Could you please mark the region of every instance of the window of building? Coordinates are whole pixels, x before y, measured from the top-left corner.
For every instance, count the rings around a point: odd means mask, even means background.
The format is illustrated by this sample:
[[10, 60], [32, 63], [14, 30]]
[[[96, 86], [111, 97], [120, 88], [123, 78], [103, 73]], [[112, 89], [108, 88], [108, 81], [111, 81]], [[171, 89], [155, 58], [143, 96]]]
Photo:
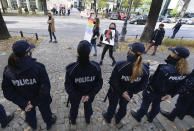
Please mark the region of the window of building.
[[27, 8], [27, 5], [26, 0], [20, 0], [21, 4], [22, 9], [23, 8]]

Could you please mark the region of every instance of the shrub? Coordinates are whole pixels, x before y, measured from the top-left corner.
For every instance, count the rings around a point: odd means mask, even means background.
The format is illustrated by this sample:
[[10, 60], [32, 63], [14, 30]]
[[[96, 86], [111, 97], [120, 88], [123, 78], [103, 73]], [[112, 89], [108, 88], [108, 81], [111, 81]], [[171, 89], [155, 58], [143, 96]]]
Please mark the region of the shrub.
[[168, 46], [168, 47], [172, 46], [173, 47], [178, 46], [182, 45], [180, 46], [194, 47], [194, 40], [186, 40], [172, 39], [164, 39], [162, 43], [164, 46]]
[[24, 10], [26, 14], [29, 14], [29, 12], [28, 8], [25, 8]]

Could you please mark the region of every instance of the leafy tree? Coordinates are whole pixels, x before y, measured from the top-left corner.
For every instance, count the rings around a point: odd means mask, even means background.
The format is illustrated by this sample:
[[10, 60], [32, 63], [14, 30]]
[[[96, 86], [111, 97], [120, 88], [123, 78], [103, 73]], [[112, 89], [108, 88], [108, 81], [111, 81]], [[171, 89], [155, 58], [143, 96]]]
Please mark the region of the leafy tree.
[[125, 9], [129, 7], [129, 0], [122, 0], [121, 7], [125, 8]]
[[97, 0], [97, 6], [99, 9], [103, 9], [109, 6], [109, 2], [108, 4], [107, 0]]
[[133, 0], [133, 2], [132, 6], [134, 9], [134, 11], [137, 11], [135, 10], [143, 5], [143, 0]]
[[179, 14], [178, 9], [180, 5], [179, 2], [176, 7], [175, 9], [174, 7], [174, 9], [170, 11], [170, 15], [174, 16], [178, 16], [178, 12]]
[[143, 0], [143, 2], [141, 3], [143, 3], [141, 7], [139, 8], [143, 10], [143, 14], [145, 12], [149, 12], [150, 6], [152, 2], [152, 0]]

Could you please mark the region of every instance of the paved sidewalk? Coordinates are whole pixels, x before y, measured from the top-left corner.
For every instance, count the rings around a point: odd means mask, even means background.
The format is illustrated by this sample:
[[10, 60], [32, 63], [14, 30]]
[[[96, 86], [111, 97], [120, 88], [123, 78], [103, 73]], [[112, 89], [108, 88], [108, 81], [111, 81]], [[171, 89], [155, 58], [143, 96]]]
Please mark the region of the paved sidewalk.
[[[76, 51], [78, 42], [83, 38], [79, 37], [65, 37], [63, 38], [58, 38], [59, 42], [58, 44], [48, 43], [48, 40], [45, 38], [43, 42], [36, 49], [33, 53], [33, 57], [39, 59], [37, 60], [45, 64], [49, 75], [52, 87], [51, 92], [52, 97], [53, 101], [51, 105], [52, 112], [56, 114], [58, 118], [55, 126], [50, 130], [55, 131], [64, 131], [69, 129], [68, 118], [69, 108], [66, 107], [67, 95], [64, 89], [64, 85], [65, 67], [71, 62], [76, 61]], [[128, 112], [126, 116], [122, 121], [126, 124], [120, 131], [158, 131], [162, 130], [173, 131], [181, 131], [194, 126], [194, 120], [190, 117], [186, 117], [183, 122], [177, 119], [174, 124], [167, 120], [159, 114], [153, 123], [148, 123], [145, 117], [141, 123], [137, 123], [131, 116], [129, 111], [132, 109], [136, 109], [140, 106], [141, 102], [141, 93], [137, 94], [139, 95], [134, 95], [132, 102], [128, 104]], [[104, 84], [103, 89], [99, 92], [94, 101], [93, 106], [94, 112], [91, 126], [86, 126], [84, 118], [83, 104], [80, 104], [79, 116], [77, 120], [78, 126], [78, 131], [117, 131], [116, 127], [113, 125], [106, 125], [102, 118], [102, 111], [106, 110], [108, 105], [108, 100], [105, 104], [103, 101], [109, 87], [108, 82], [112, 69], [111, 65], [111, 61], [108, 57], [108, 52], [102, 68]], [[10, 123], [8, 127], [4, 130], [0, 128], [1, 131], [31, 131], [30, 127], [24, 122], [24, 112], [20, 110], [17, 106], [10, 102], [4, 99], [1, 88], [0, 91], [0, 103], [4, 105], [8, 113], [13, 112], [16, 114], [14, 120]], [[156, 69], [158, 64], [163, 62], [159, 59], [164, 59], [168, 55], [160, 54], [154, 57], [151, 57], [148, 55], [145, 56], [145, 60], [151, 58], [151, 70], [152, 72]], [[0, 69], [0, 82], [1, 84], [3, 66], [5, 66], [7, 59], [9, 53], [5, 52], [0, 52], [0, 62], [1, 60]], [[38, 131], [45, 131], [46, 126], [43, 121], [39, 111], [37, 111], [38, 125]], [[175, 98], [170, 101], [164, 102], [162, 103], [162, 107], [170, 110], [173, 108], [176, 98]], [[120, 54], [116, 54], [116, 60], [125, 60], [126, 56], [125, 52]], [[99, 61], [100, 56], [96, 57], [91, 57], [91, 59]], [[101, 52], [103, 48], [99, 48], [99, 55]], [[194, 63], [191, 63], [193, 68], [194, 67]], [[191, 56], [194, 58], [194, 55]]]

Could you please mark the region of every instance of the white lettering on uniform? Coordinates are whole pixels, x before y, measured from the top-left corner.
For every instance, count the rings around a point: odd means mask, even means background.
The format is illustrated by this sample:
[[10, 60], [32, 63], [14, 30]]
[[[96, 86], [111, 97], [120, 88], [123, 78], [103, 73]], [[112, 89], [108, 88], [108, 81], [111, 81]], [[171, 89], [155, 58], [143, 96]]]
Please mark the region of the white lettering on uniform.
[[27, 86], [36, 84], [37, 82], [35, 78], [31, 78], [33, 79], [22, 79], [16, 80], [12, 80], [12, 84], [15, 86]]
[[92, 77], [88, 76], [85, 76], [87, 77], [83, 77], [75, 78], [75, 83], [82, 83], [93, 82], [95, 80], [95, 76], [90, 76]]
[[171, 76], [170, 75], [169, 80], [180, 80], [178, 81], [185, 79], [187, 77], [185, 76]]
[[[126, 82], [130, 81], [131, 77], [129, 76], [123, 76], [122, 74], [121, 80], [124, 80]], [[138, 77], [133, 81], [137, 82], [141, 81], [142, 78], [140, 77]]]

